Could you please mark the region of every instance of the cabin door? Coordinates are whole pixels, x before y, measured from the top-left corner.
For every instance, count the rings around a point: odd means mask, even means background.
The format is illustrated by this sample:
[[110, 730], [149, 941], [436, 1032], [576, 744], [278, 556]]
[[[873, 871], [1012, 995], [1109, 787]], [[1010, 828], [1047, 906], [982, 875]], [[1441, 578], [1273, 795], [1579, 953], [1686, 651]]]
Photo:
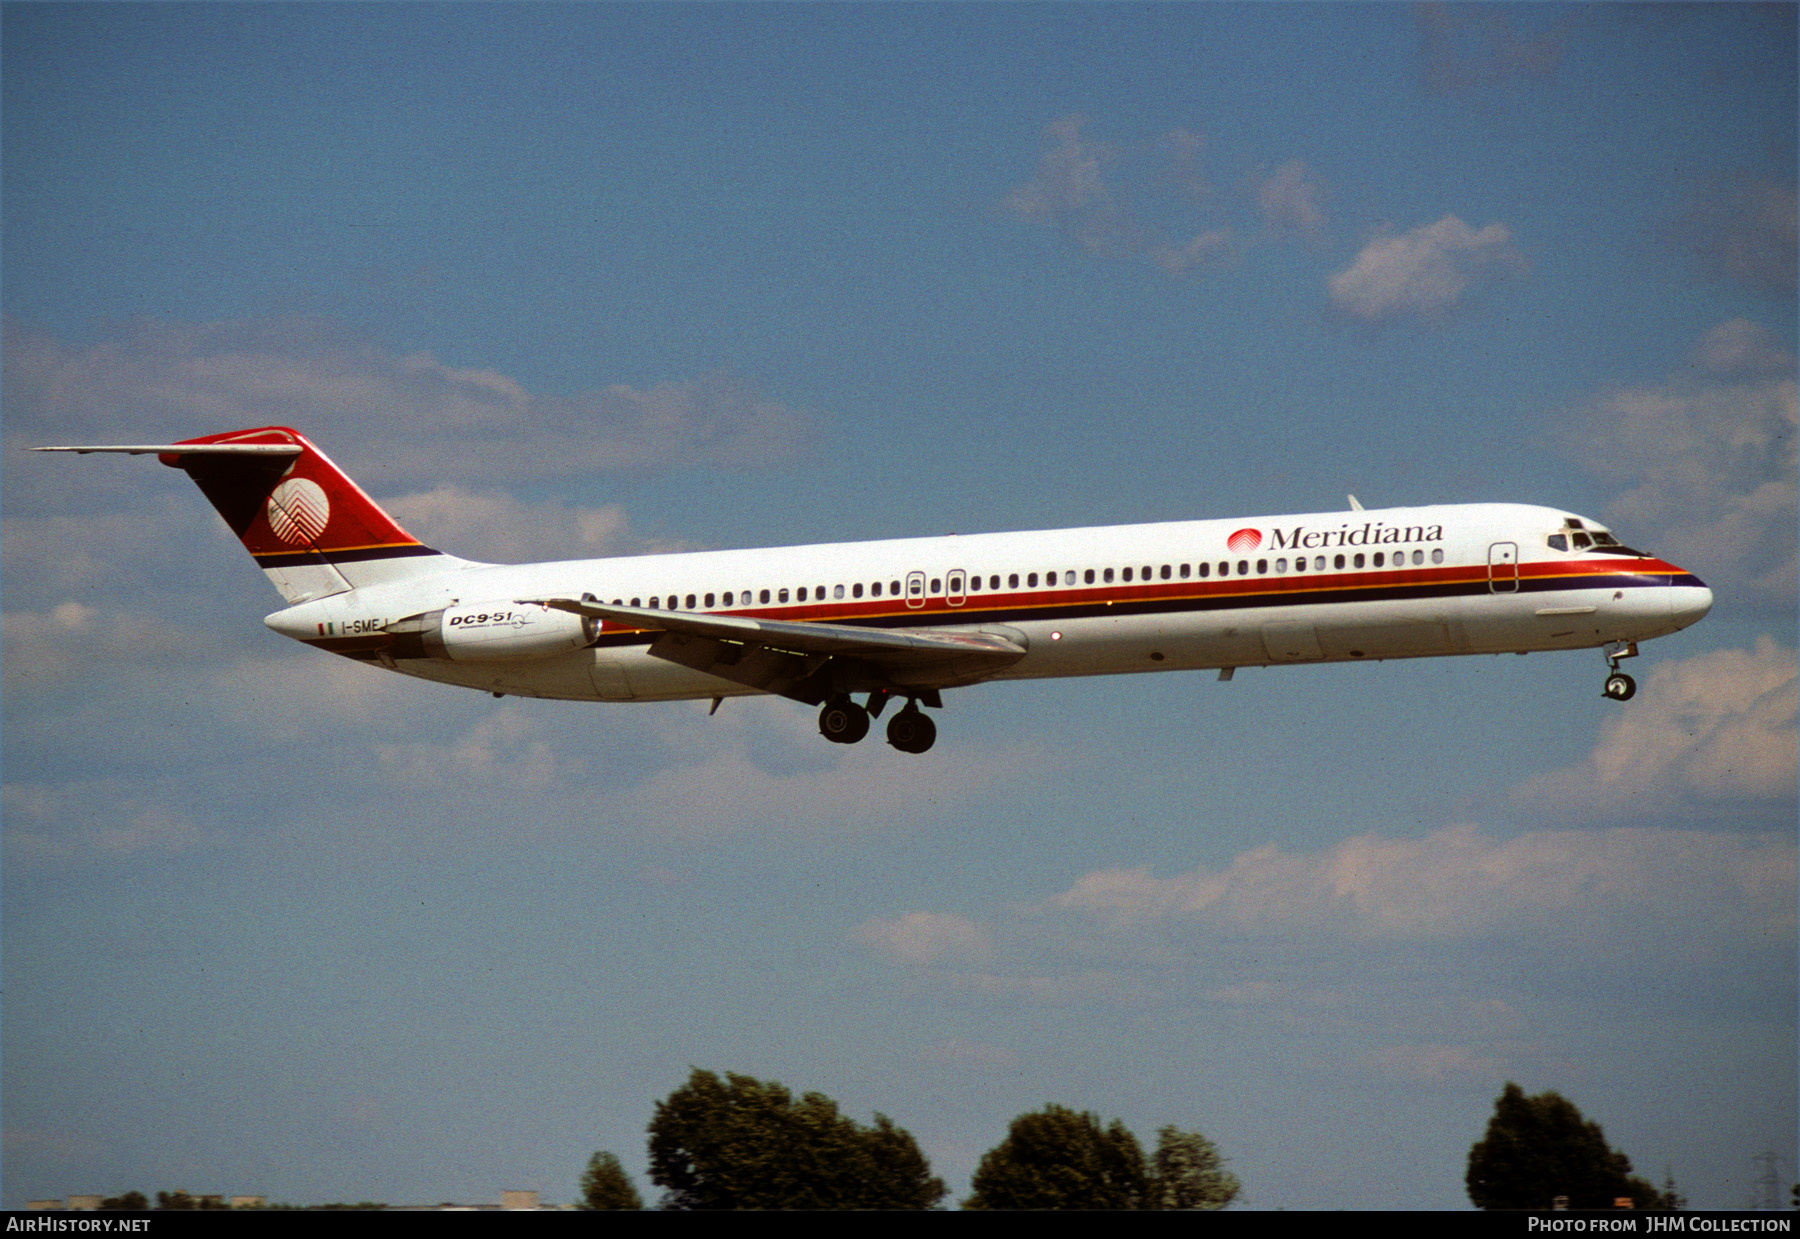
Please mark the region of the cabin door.
[[1514, 542], [1497, 542], [1490, 545], [1488, 559], [1489, 586], [1492, 593], [1506, 593], [1517, 592], [1519, 584], [1518, 549]]

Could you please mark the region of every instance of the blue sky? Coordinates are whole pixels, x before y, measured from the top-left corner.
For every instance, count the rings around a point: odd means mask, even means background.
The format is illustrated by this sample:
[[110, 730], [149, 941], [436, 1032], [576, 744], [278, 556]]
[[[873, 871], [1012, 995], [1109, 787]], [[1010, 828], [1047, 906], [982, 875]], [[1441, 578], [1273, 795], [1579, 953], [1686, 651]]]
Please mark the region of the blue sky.
[[[1461, 1207], [1463, 1162], [1505, 1080], [1566, 1092], [1654, 1180], [1669, 1170], [1697, 1205], [1743, 1204], [1759, 1151], [1795, 1158], [1795, 32], [1792, 6], [782, 5], [4, 5], [4, 1159], [0, 1201], [130, 1188], [263, 1193], [275, 1199], [493, 1200], [508, 1186], [567, 1201], [590, 1152], [609, 1147], [644, 1181], [644, 1123], [693, 1065], [779, 1079], [911, 1128], [957, 1195], [1012, 1116], [1050, 1101], [1213, 1136], [1259, 1208]], [[809, 710], [781, 701], [603, 707], [488, 699], [321, 658], [262, 628], [278, 601], [184, 477], [140, 459], [29, 457], [30, 443], [161, 440], [272, 422], [302, 427], [426, 542], [497, 561], [1333, 509], [1344, 503], [1539, 502], [1590, 515], [1703, 576], [1720, 599], [1704, 624], [1645, 649], [1633, 703], [1602, 701], [1598, 653], [990, 686], [950, 693], [931, 755], [824, 745]]]

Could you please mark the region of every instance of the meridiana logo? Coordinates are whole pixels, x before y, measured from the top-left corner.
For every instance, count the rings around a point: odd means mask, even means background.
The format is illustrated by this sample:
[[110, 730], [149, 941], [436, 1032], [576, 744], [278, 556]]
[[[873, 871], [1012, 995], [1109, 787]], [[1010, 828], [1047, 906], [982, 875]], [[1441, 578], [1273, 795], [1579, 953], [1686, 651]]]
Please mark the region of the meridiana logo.
[[1254, 550], [1260, 546], [1262, 538], [1260, 531], [1254, 528], [1242, 528], [1229, 535], [1227, 542], [1228, 549], [1234, 552], [1246, 552]]
[[317, 483], [305, 478], [292, 477], [282, 482], [270, 495], [266, 507], [269, 525], [278, 538], [291, 545], [316, 540], [329, 522], [330, 504], [325, 492]]

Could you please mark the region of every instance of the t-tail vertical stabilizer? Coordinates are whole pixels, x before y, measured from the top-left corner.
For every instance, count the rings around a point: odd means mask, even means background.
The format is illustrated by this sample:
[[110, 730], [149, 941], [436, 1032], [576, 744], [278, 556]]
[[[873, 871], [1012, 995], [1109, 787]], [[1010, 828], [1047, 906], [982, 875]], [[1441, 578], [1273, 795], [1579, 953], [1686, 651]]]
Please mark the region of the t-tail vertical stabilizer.
[[205, 436], [171, 444], [55, 447], [35, 450], [157, 455], [162, 464], [181, 469], [192, 478], [288, 602], [298, 603], [366, 587], [438, 574], [468, 566], [468, 561], [434, 551], [406, 532], [319, 449], [298, 432], [287, 427], [266, 427]]

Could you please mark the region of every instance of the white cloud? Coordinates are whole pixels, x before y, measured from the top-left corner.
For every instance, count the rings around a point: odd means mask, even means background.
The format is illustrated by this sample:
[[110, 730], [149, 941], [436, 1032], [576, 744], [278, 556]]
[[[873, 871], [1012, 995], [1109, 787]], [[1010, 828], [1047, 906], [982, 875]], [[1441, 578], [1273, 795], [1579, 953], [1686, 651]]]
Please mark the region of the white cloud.
[[1266, 226], [1277, 232], [1296, 232], [1309, 237], [1318, 237], [1325, 229], [1324, 199], [1325, 189], [1323, 182], [1300, 161], [1292, 160], [1281, 165], [1269, 176], [1259, 181], [1255, 187], [1257, 205]]
[[829, 745], [817, 735], [815, 711], [782, 698], [730, 698], [710, 717], [705, 703], [617, 704], [505, 703], [448, 739], [393, 740], [374, 747], [385, 775], [415, 795], [438, 801], [452, 814], [515, 804], [528, 793], [540, 820], [595, 825], [590, 788], [606, 785], [605, 819], [642, 838], [707, 839], [746, 832], [833, 836], [910, 826], [966, 809], [972, 799], [1026, 777], [1038, 755], [1024, 749], [982, 749], [946, 738], [927, 757], [930, 778], [921, 778], [920, 758], [907, 758], [880, 741], [879, 724], [865, 743], [851, 748]]
[[566, 558], [592, 558], [666, 551], [678, 548], [641, 538], [631, 530], [625, 510], [617, 504], [600, 507], [573, 507], [554, 499], [530, 505], [503, 491], [469, 489], [447, 485], [386, 500], [382, 505], [409, 532], [435, 548], [477, 561], [505, 563], [535, 562]]
[[1179, 275], [1222, 254], [1230, 243], [1230, 233], [1223, 229], [1210, 229], [1196, 235], [1185, 243], [1156, 245], [1150, 249], [1151, 260], [1169, 275]]
[[107, 676], [117, 676], [124, 668], [141, 666], [144, 662], [203, 657], [209, 645], [202, 636], [152, 617], [104, 611], [78, 601], [66, 600], [43, 611], [10, 611], [0, 617], [0, 664], [7, 693], [46, 689], [83, 670], [105, 665]]
[[1790, 610], [1796, 591], [1796, 525], [1800, 523], [1796, 463], [1796, 429], [1800, 422], [1792, 353], [1762, 327], [1738, 318], [1712, 329], [1697, 343], [1693, 358], [1700, 366], [1659, 385], [1622, 388], [1594, 401], [1570, 450], [1597, 472], [1638, 483], [1608, 508], [1607, 517], [1630, 540], [1693, 570], [1723, 595], [1741, 594]]
[[1501, 1079], [1509, 1069], [1499, 1058], [1476, 1047], [1427, 1043], [1391, 1046], [1369, 1055], [1367, 1062], [1381, 1073], [1420, 1083], [1442, 1083], [1458, 1081], [1486, 1081]]
[[1796, 793], [1797, 710], [1796, 654], [1764, 636], [1753, 650], [1720, 650], [1655, 666], [1635, 699], [1607, 720], [1594, 752], [1576, 766], [1532, 778], [1517, 793], [1522, 800], [1550, 812], [1592, 814], [1665, 809], [1694, 799], [1791, 801]]
[[1032, 179], [1014, 188], [1003, 201], [1006, 209], [1017, 218], [1058, 228], [1075, 244], [1091, 252], [1106, 252], [1131, 244], [1131, 224], [1124, 209], [1105, 179], [1104, 168], [1118, 157], [1112, 146], [1084, 137], [1085, 118], [1073, 115], [1060, 118], [1045, 128], [1045, 146]]
[[1422, 68], [1426, 89], [1438, 95], [1480, 88], [1505, 87], [1552, 78], [1560, 66], [1569, 37], [1569, 24], [1563, 20], [1535, 36], [1515, 29], [1513, 15], [1495, 7], [1427, 2], [1414, 10], [1421, 37]]
[[300, 320], [197, 324], [138, 321], [89, 346], [71, 346], [9, 318], [6, 322], [5, 396], [9, 437], [29, 436], [34, 442], [153, 441], [269, 423], [290, 424], [306, 433], [363, 482], [389, 483], [398, 478], [493, 481], [691, 463], [743, 465], [767, 462], [797, 447], [810, 428], [806, 415], [762, 397], [747, 384], [718, 374], [642, 388], [621, 384], [565, 395], [535, 394], [494, 370], [451, 366], [423, 352], [397, 356], [330, 324]]
[[992, 954], [993, 944], [985, 931], [972, 921], [958, 915], [926, 912], [913, 912], [894, 919], [870, 919], [855, 929], [855, 938], [883, 955], [902, 963], [918, 966], [947, 964], [964, 966], [981, 962]]
[[1797, 243], [1800, 221], [1795, 187], [1746, 176], [1721, 180], [1701, 194], [1675, 227], [1676, 241], [1694, 254], [1703, 278], [1728, 282], [1791, 299], [1796, 287]]
[[1202, 868], [1160, 879], [1145, 868], [1101, 870], [1086, 875], [1045, 905], [1119, 931], [1158, 923], [1204, 936], [1248, 934], [1403, 941], [1456, 941], [1506, 934], [1555, 934], [1571, 920], [1580, 921], [1592, 940], [1596, 927], [1613, 917], [1629, 924], [1653, 912], [1716, 937], [1728, 933], [1793, 932], [1795, 851], [1791, 840], [1652, 829], [1530, 833], [1501, 841], [1467, 825], [1440, 829], [1418, 839], [1361, 835], [1316, 852], [1288, 852], [1271, 845], [1244, 852], [1220, 869]]
[[1408, 317], [1435, 319], [1457, 306], [1471, 290], [1522, 268], [1523, 260], [1512, 241], [1510, 230], [1497, 222], [1475, 230], [1454, 215], [1448, 215], [1437, 222], [1421, 226], [1402, 235], [1377, 238], [1364, 247], [1350, 267], [1328, 278], [1329, 299], [1339, 311], [1369, 322]]
[[0, 795], [7, 821], [5, 844], [11, 862], [31, 865], [115, 860], [144, 855], [171, 855], [220, 842], [182, 811], [154, 801], [141, 793], [109, 784], [78, 783], [59, 786], [8, 783]]
[[1778, 335], [1759, 324], [1741, 317], [1718, 325], [1705, 333], [1694, 352], [1695, 359], [1710, 370], [1722, 373], [1768, 373], [1791, 376], [1795, 369], [1795, 355]]

